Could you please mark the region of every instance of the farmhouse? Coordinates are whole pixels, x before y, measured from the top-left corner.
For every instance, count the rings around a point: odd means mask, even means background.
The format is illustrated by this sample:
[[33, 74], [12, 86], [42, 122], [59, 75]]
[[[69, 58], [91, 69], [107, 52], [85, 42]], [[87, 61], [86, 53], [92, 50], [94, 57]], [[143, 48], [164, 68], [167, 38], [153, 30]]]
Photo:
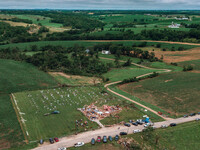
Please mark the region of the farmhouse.
[[102, 54], [111, 54], [111, 52], [106, 50], [102, 50]]
[[169, 28], [180, 28], [181, 25], [176, 23], [172, 22], [172, 24], [167, 27]]

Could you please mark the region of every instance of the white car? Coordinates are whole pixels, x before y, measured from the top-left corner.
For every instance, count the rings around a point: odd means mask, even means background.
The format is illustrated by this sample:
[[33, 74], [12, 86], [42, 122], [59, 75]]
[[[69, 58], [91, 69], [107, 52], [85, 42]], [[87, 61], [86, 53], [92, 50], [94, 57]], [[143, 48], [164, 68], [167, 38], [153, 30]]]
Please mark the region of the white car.
[[138, 129], [137, 129], [132, 131], [134, 132], [132, 133], [137, 133], [142, 131]]
[[59, 148], [56, 150], [67, 150], [67, 148], [65, 147], [61, 147], [63, 148]]
[[200, 119], [200, 118], [197, 118], [194, 120], [199, 121]]
[[169, 126], [165, 125], [161, 125], [161, 128], [167, 128]]
[[76, 147], [80, 147], [84, 145], [84, 142], [79, 142], [74, 145]]

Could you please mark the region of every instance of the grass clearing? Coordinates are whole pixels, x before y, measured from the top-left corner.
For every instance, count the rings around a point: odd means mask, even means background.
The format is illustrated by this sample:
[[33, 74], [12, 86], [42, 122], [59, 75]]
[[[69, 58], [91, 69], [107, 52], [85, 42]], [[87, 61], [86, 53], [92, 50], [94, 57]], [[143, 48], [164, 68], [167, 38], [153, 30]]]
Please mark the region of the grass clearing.
[[189, 72], [177, 72], [175, 73], [171, 73], [163, 74], [155, 78], [149, 79], [144, 80], [136, 83], [132, 83], [123, 85], [120, 86], [120, 90], [122, 90], [141, 99], [141, 100], [156, 106], [168, 112], [171, 112], [172, 115], [178, 116], [182, 115], [186, 113], [198, 112], [200, 104], [198, 100], [200, 87], [199, 86], [200, 77], [198, 74]]
[[100, 78], [94, 77], [81, 76], [75, 75], [70, 75], [60, 72], [49, 72], [49, 74], [53, 76], [59, 83], [69, 85], [94, 85], [98, 84], [102, 82]]
[[179, 62], [178, 65], [182, 66], [182, 67], [190, 65], [195, 69], [193, 70], [200, 70], [200, 58], [199, 60], [195, 60], [189, 61]]

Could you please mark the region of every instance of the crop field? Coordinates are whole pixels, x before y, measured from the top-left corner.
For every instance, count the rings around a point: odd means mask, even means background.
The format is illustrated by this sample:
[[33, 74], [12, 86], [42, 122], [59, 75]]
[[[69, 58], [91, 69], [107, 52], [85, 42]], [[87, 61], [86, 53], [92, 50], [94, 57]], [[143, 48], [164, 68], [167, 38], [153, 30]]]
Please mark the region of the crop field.
[[[151, 149], [167, 149], [172, 150], [170, 149], [183, 150], [191, 149], [195, 150], [199, 150], [200, 144], [198, 139], [200, 138], [199, 131], [200, 133], [200, 122], [188, 122], [190, 123], [186, 123], [178, 125], [175, 127], [170, 127], [163, 129], [157, 129], [153, 131], [150, 135], [152, 137], [147, 140], [142, 139], [142, 133], [129, 135], [124, 137], [132, 138], [137, 142], [138, 142], [141, 147]], [[157, 138], [158, 138], [158, 142], [157, 144], [155, 143], [156, 139]]]
[[197, 112], [199, 111], [200, 102], [198, 101], [199, 95], [200, 85], [199, 87], [200, 78], [199, 74], [195, 73], [187, 72], [174, 72], [176, 73], [171, 73], [163, 74], [155, 78], [143, 80], [137, 83], [124, 84], [124, 85], [119, 86], [120, 89], [126, 92], [139, 98], [143, 101], [147, 102], [160, 108], [166, 111], [171, 113], [173, 115], [178, 116], [182, 115], [186, 113]]
[[168, 63], [175, 62], [183, 62], [188, 61], [199, 60], [200, 56], [199, 49], [200, 51], [200, 48], [198, 47], [185, 51], [154, 51], [156, 57], [160, 58], [163, 54], [163, 61]]

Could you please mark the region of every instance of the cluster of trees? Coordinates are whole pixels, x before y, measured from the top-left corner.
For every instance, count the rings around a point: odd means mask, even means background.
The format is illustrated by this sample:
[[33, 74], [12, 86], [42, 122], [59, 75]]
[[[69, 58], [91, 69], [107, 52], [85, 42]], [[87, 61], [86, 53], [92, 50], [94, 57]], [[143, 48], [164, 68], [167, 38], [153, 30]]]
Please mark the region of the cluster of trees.
[[189, 71], [193, 70], [193, 67], [190, 65], [186, 66], [184, 66], [183, 69], [183, 71]]
[[[53, 70], [57, 70], [72, 74], [85, 75], [100, 75], [107, 72], [110, 68], [113, 65], [109, 63], [105, 63], [99, 60], [98, 56], [97, 56], [93, 53], [89, 53], [85, 52], [85, 48], [83, 47], [72, 47], [68, 49], [64, 48], [61, 46], [49, 46], [51, 45], [35, 49], [40, 52], [37, 53], [32, 56], [28, 56], [23, 53], [17, 48], [9, 49], [11, 48], [1, 49], [0, 52], [0, 58], [7, 59], [11, 59], [19, 61], [25, 61], [32, 64], [36, 66], [40, 69], [44, 71]], [[66, 55], [66, 53], [70, 53], [70, 55]], [[37, 48], [34, 46], [32, 46], [32, 48]]]
[[16, 18], [12, 18], [7, 20], [15, 22], [21, 22], [29, 24], [32, 24], [33, 23], [32, 20], [26, 19]]
[[156, 72], [153, 72], [153, 73], [149, 75], [142, 78], [138, 78], [134, 77], [133, 78], [125, 79], [121, 82], [119, 83], [121, 84], [135, 82], [139, 82], [139, 80], [150, 78], [153, 78], [158, 76], [160, 74]]
[[26, 42], [30, 42], [37, 41], [39, 40], [38, 36], [35, 34], [31, 34], [28, 32], [28, 28], [22, 26], [18, 26], [14, 27], [9, 25], [9, 24], [4, 22], [0, 22], [0, 34], [1, 34], [0, 38], [0, 42], [3, 42], [8, 41], [12, 43]]

